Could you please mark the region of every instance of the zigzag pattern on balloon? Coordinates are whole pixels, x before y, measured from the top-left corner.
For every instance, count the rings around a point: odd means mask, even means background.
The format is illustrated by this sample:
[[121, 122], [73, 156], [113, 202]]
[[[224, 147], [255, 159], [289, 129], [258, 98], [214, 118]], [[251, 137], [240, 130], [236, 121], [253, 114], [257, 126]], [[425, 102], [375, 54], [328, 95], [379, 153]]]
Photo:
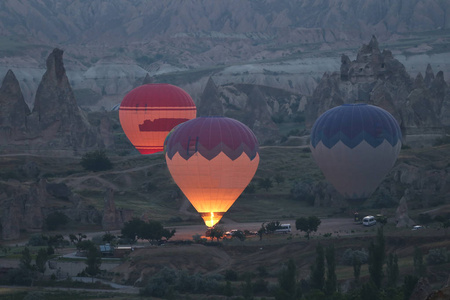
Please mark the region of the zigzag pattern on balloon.
[[187, 160], [193, 155], [198, 153], [210, 161], [217, 156], [221, 152], [228, 156], [231, 160], [235, 160], [244, 153], [252, 160], [256, 157], [259, 149], [258, 142], [252, 131], [245, 125], [234, 119], [223, 117], [200, 117], [183, 123], [176, 127], [169, 135], [166, 145], [166, 154], [170, 160], [177, 152], [182, 157]]
[[368, 132], [363, 130], [352, 138], [348, 137], [344, 132], [340, 131], [329, 137], [322, 132], [317, 132], [314, 141], [311, 141], [312, 146], [315, 148], [318, 143], [321, 142], [328, 148], [330, 149], [335, 146], [339, 142], [341, 142], [351, 149], [352, 149], [361, 143], [361, 142], [366, 141], [370, 145], [375, 148], [382, 144], [385, 139], [394, 147], [400, 140], [397, 134], [392, 134], [388, 132], [384, 132], [378, 136], [373, 136]]
[[215, 147], [209, 149], [198, 143], [193, 148], [188, 148], [180, 143], [177, 143], [171, 146], [167, 151], [167, 155], [170, 160], [177, 152], [182, 157], [187, 160], [192, 156], [197, 153], [209, 160], [213, 159], [222, 152], [223, 153], [232, 160], [234, 160], [241, 156], [243, 152], [252, 160], [255, 158], [258, 152], [258, 147], [254, 147], [257, 145], [247, 145], [246, 143], [242, 142], [238, 148], [234, 149], [231, 148], [224, 143], [217, 144]]
[[384, 140], [388, 141], [394, 147], [401, 139], [401, 132], [396, 120], [389, 113], [382, 109], [371, 105], [361, 104], [346, 104], [329, 110], [320, 116], [314, 125], [311, 131], [311, 144], [314, 149], [320, 141], [328, 148], [332, 148], [340, 141], [350, 148], [353, 148], [365, 140], [370, 145], [375, 148], [382, 144]]

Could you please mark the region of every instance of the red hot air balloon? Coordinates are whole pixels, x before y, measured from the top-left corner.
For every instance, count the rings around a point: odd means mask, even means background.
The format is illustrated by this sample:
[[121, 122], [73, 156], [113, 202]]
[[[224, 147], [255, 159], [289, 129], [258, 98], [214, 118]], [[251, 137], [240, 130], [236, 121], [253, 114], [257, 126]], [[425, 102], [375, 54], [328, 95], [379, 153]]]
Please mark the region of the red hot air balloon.
[[228, 210], [250, 182], [256, 172], [259, 162], [259, 147], [256, 137], [250, 129], [240, 122], [230, 118], [222, 117], [199, 117], [179, 125], [169, 136], [166, 142], [166, 160], [168, 168], [175, 182], [200, 214], [208, 227], [214, 226], [222, 217], [224, 213]]
[[168, 133], [177, 125], [196, 117], [196, 107], [191, 97], [185, 91], [178, 87], [168, 84], [147, 84], [138, 87], [130, 91], [124, 98], [121, 103], [119, 110], [119, 116], [122, 128], [130, 141], [141, 154], [149, 154], [163, 151], [163, 147], [164, 141]]

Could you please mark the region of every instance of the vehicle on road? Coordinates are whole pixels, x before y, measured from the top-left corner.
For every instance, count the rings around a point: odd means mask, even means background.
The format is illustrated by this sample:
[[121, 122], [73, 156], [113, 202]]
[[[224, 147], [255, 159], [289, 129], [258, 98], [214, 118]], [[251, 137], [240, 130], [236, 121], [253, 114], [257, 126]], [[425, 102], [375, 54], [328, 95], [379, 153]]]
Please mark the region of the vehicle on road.
[[364, 226], [372, 226], [376, 224], [377, 223], [375, 217], [373, 216], [367, 216], [363, 218], [363, 222], [362, 222]]
[[280, 228], [279, 228], [275, 230], [275, 233], [284, 233], [286, 234], [291, 232], [291, 225], [289, 224], [282, 224], [281, 223]]

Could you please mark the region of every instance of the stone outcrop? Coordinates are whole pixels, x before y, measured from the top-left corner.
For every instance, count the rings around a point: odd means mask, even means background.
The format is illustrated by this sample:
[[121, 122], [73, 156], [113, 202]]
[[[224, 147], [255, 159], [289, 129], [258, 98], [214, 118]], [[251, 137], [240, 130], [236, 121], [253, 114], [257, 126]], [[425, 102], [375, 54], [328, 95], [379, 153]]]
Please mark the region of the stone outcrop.
[[[0, 215], [1, 229], [2, 229], [1, 236], [2, 240], [12, 240], [20, 238], [20, 231], [33, 232], [44, 230], [45, 225], [45, 220], [48, 215], [53, 212], [58, 211], [63, 213], [72, 221], [84, 224], [99, 224], [101, 220], [101, 214], [94, 207], [85, 204], [85, 202], [79, 195], [75, 194], [63, 183], [48, 183], [45, 179], [41, 179], [36, 183], [29, 185], [25, 183], [12, 182], [8, 184], [4, 184], [0, 189], [0, 210], [4, 212]], [[56, 208], [52, 207], [55, 201], [65, 201], [64, 208]]]
[[0, 144], [11, 143], [22, 140], [28, 134], [27, 118], [30, 113], [30, 110], [25, 102], [18, 82], [14, 74], [11, 70], [9, 70], [3, 80], [0, 90]]
[[395, 59], [390, 51], [386, 50], [380, 51], [377, 40], [373, 35], [370, 43], [361, 47], [355, 60], [351, 61], [345, 54], [341, 58], [341, 64], [340, 73], [324, 74], [306, 107], [306, 127], [311, 127], [319, 115], [331, 108], [346, 103], [353, 103], [362, 102], [382, 107], [391, 113], [397, 120], [405, 136], [421, 135], [418, 140], [405, 140], [413, 145], [421, 143], [432, 143], [436, 138], [444, 134], [444, 127], [450, 123], [449, 111], [450, 103], [450, 92], [441, 71], [435, 75], [430, 65], [426, 68], [425, 78], [420, 74], [413, 80], [399, 61]]
[[153, 77], [150, 76], [148, 72], [143, 80], [142, 85], [146, 84], [150, 84], [155, 82], [154, 81]]
[[247, 102], [244, 110], [245, 112], [244, 123], [248, 125], [259, 139], [260, 143], [263, 143], [273, 137], [278, 135], [278, 129], [276, 125], [272, 120], [268, 105], [264, 95], [261, 91], [258, 86], [254, 86], [250, 93], [249, 93]]
[[419, 279], [413, 291], [409, 300], [421, 300], [428, 299], [427, 297], [432, 291], [431, 285], [426, 277], [424, 277]]
[[[280, 116], [286, 120], [290, 118], [294, 119], [299, 112], [303, 111], [304, 104], [307, 100], [301, 95], [281, 89], [266, 86], [251, 84], [228, 84], [216, 86], [218, 91], [214, 91], [213, 80], [210, 80], [207, 85], [207, 89], [214, 92], [209, 92], [205, 95], [218, 93], [222, 106], [224, 116], [236, 119], [248, 126], [255, 133], [261, 145], [267, 141], [277, 141], [281, 138], [277, 126], [273, 121], [272, 116], [276, 115]], [[213, 106], [218, 108], [210, 111], [212, 112], [220, 112], [218, 102]], [[199, 111], [203, 105], [202, 101], [198, 106]], [[199, 117], [201, 112], [196, 113]], [[208, 103], [206, 107], [210, 107]]]
[[37, 90], [35, 102], [32, 113], [39, 132], [37, 134], [51, 141], [53, 147], [66, 148], [85, 148], [92, 147], [97, 145], [97, 137], [96, 133], [91, 127], [86, 117], [77, 104], [71, 87], [67, 77], [63, 63], [63, 51], [59, 49], [54, 49], [47, 59], [46, 63], [47, 69]]
[[408, 212], [407, 200], [409, 199], [409, 192], [410, 191], [406, 190], [404, 195], [400, 200], [399, 205], [397, 208], [395, 218], [397, 228], [398, 227], [410, 227], [412, 226], [416, 223], [409, 217]]
[[214, 82], [212, 78], [210, 77], [202, 94], [199, 101], [197, 109], [197, 116], [224, 116], [224, 111], [222, 103], [220, 99], [218, 89]]
[[112, 132], [103, 121], [102, 134], [99, 133], [100, 129], [91, 125], [84, 113], [77, 104], [63, 64], [63, 51], [59, 49], [54, 49], [47, 59], [46, 64], [47, 68], [38, 87], [32, 112], [31, 113], [23, 98], [18, 81], [11, 70], [6, 75], [0, 89], [0, 144], [7, 149], [17, 150], [17, 145], [22, 145], [29, 149], [85, 151], [89, 149], [107, 146], [111, 147], [112, 139], [105, 131]]
[[105, 230], [113, 230], [120, 229], [123, 225], [127, 221], [131, 220], [132, 216], [132, 211], [126, 210], [118, 210], [115, 205], [114, 198], [114, 189], [107, 189], [105, 193], [104, 202], [104, 206], [102, 220], [102, 228]]

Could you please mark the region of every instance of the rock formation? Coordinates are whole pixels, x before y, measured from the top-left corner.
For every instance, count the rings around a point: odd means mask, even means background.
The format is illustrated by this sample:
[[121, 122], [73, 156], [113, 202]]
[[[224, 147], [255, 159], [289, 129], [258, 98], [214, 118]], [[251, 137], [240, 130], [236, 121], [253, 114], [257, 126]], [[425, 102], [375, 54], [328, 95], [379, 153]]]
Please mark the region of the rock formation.
[[450, 105], [450, 92], [441, 71], [435, 76], [430, 66], [427, 67], [425, 78], [420, 74], [413, 80], [399, 61], [395, 59], [390, 51], [386, 50], [380, 51], [378, 45], [377, 39], [373, 36], [368, 45], [363, 45], [358, 52], [356, 60], [352, 61], [344, 54], [341, 59], [340, 73], [324, 74], [306, 107], [306, 127], [311, 127], [318, 116], [330, 108], [346, 103], [362, 102], [382, 107], [391, 113], [397, 120], [405, 136], [421, 135], [416, 141], [406, 139], [407, 143], [431, 143], [440, 135], [444, 134], [443, 128], [450, 123], [449, 111]]
[[210, 77], [202, 94], [200, 98], [199, 102], [197, 106], [197, 116], [224, 116], [224, 111], [222, 103], [220, 99], [218, 89], [214, 82], [212, 78]]
[[278, 132], [277, 126], [275, 124], [272, 120], [268, 105], [264, 95], [261, 91], [258, 86], [254, 86], [250, 93], [249, 93], [247, 102], [244, 110], [245, 112], [244, 123], [248, 125], [259, 138], [260, 143], [263, 143], [267, 140], [274, 136], [277, 136]]
[[26, 136], [28, 131], [27, 118], [30, 113], [30, 110], [25, 102], [18, 82], [14, 74], [11, 70], [8, 70], [0, 89], [0, 144], [13, 143], [22, 139]]
[[[20, 232], [25, 231], [30, 232], [41, 231], [45, 225], [45, 220], [49, 213], [56, 211], [62, 212], [71, 220], [79, 223], [90, 224], [99, 224], [101, 220], [101, 215], [94, 207], [84, 204], [84, 200], [80, 196], [75, 194], [63, 183], [48, 183], [45, 179], [41, 179], [37, 182], [30, 185], [16, 182], [3, 185], [0, 190], [0, 210], [4, 211], [0, 217], [1, 226], [2, 232], [0, 237], [4, 240], [11, 240], [20, 238]], [[59, 201], [64, 201], [64, 208], [57, 208], [53, 207], [53, 203]]]
[[432, 291], [431, 285], [426, 277], [422, 277], [424, 278], [420, 278], [415, 287], [413, 291], [409, 300], [420, 300], [427, 299], [427, 297]]
[[397, 224], [396, 226], [399, 227], [409, 227], [414, 225], [416, 223], [409, 217], [408, 212], [408, 210], [407, 201], [409, 197], [409, 192], [407, 189], [404, 196], [400, 199], [399, 205], [396, 211], [395, 220]]
[[17, 145], [22, 145], [28, 148], [50, 150], [85, 150], [93, 148], [104, 147], [103, 137], [106, 141], [106, 145], [111, 146], [111, 139], [105, 132], [106, 125], [102, 127], [103, 132], [99, 135], [99, 129], [92, 126], [88, 121], [83, 111], [78, 107], [63, 64], [63, 51], [55, 48], [48, 58], [46, 64], [47, 68], [37, 89], [34, 107], [31, 113], [23, 98], [19, 84], [12, 71], [8, 71], [0, 90], [0, 143], [6, 149], [17, 150]]
[[114, 193], [113, 189], [107, 189], [105, 193], [104, 202], [104, 207], [102, 219], [102, 228], [105, 230], [114, 230], [119, 229], [123, 226], [124, 222], [131, 220], [132, 216], [132, 212], [127, 210], [118, 210], [115, 205], [114, 198]]
[[97, 137], [83, 113], [79, 108], [77, 104], [71, 87], [67, 77], [63, 63], [63, 51], [59, 49], [54, 49], [47, 59], [47, 69], [37, 90], [35, 102], [32, 114], [36, 121], [40, 136], [50, 139], [52, 144], [60, 148], [85, 148], [97, 145]]
[[149, 74], [150, 73], [147, 73], [142, 83], [142, 85], [147, 84], [155, 83], [154, 82], [153, 76], [152, 78]]

